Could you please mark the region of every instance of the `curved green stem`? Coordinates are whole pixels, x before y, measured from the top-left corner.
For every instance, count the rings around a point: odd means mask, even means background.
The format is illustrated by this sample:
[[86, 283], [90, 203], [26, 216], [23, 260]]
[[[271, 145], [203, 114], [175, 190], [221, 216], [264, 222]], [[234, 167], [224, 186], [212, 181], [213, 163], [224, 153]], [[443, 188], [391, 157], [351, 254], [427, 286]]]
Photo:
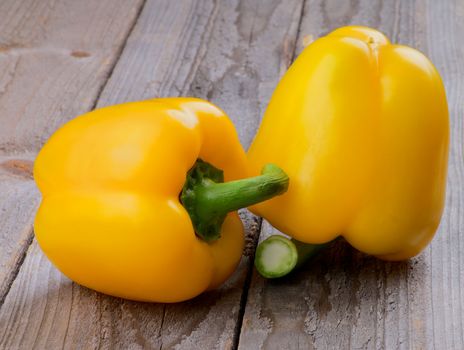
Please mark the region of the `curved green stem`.
[[182, 203], [189, 213], [196, 233], [204, 240], [210, 242], [219, 239], [222, 224], [228, 212], [234, 211], [266, 200], [283, 193], [287, 190], [289, 181], [288, 177], [283, 170], [273, 164], [264, 165], [260, 176], [223, 183], [223, 172], [210, 164], [199, 159], [189, 173], [180, 197]]
[[256, 249], [255, 260], [255, 267], [262, 276], [266, 278], [277, 278], [285, 276], [295, 269], [299, 267], [311, 258], [318, 254], [321, 250], [330, 244], [332, 242], [321, 244], [309, 244], [301, 242], [295, 239], [289, 239], [280, 235], [272, 235], [260, 243]]

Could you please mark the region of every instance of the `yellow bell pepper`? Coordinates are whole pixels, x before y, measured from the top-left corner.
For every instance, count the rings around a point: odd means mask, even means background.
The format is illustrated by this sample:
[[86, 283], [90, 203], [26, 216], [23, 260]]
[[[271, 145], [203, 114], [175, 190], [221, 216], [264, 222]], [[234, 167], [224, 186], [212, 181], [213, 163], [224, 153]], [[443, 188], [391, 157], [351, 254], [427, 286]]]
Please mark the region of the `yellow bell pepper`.
[[322, 244], [342, 236], [353, 246], [359, 250], [386, 260], [400, 260], [409, 258], [421, 252], [432, 239], [438, 227], [444, 206], [449, 138], [449, 120], [445, 92], [440, 76], [430, 61], [421, 52], [409, 47], [391, 44], [384, 35], [373, 29], [357, 26], [340, 28], [310, 44], [293, 63], [278, 85], [272, 97], [257, 135], [248, 152], [250, 174], [257, 173], [264, 163], [272, 162], [281, 167], [291, 179], [287, 194], [252, 207], [253, 212], [266, 218], [273, 226], [303, 243]]
[[252, 179], [236, 180], [246, 176], [246, 158], [232, 123], [220, 109], [206, 101], [190, 98], [167, 98], [130, 103], [102, 108], [80, 116], [66, 124], [53, 135], [40, 152], [35, 162], [34, 175], [43, 197], [34, 225], [38, 242], [49, 259], [67, 276], [78, 283], [101, 292], [120, 297], [142, 301], [174, 302], [189, 299], [208, 289], [217, 287], [234, 271], [241, 257], [244, 241], [242, 224], [235, 210], [271, 197], [285, 191], [288, 181], [284, 173], [274, 166], [266, 166], [262, 175]]

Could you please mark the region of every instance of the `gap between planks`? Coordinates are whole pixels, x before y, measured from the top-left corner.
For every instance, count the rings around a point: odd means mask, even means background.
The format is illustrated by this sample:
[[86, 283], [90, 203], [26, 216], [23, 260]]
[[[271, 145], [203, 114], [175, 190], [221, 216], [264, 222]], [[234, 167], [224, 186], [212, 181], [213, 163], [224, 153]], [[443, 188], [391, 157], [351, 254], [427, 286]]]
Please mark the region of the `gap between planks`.
[[[147, 0], [140, 0], [142, 1], [135, 15], [130, 24], [124, 39], [121, 43], [116, 52], [110, 68], [106, 75], [103, 77], [103, 81], [96, 94], [91, 105], [90, 110], [93, 110], [97, 104], [103, 91], [113, 72], [115, 66], [120, 58], [123, 51], [140, 15], [142, 12]], [[22, 248], [17, 262], [11, 272], [9, 277], [4, 286], [0, 291], [0, 310], [10, 290], [12, 285], [16, 278], [24, 262], [29, 249], [34, 240], [34, 233], [33, 228], [31, 225], [26, 242]], [[78, 57], [87, 57], [88, 53], [73, 50], [72, 55]], [[2, 163], [2, 164], [8, 161], [8, 160]]]
[[[255, 251], [262, 233], [263, 223], [263, 219], [258, 216], [258, 225], [257, 234], [251, 246], [252, 250], [250, 253], [250, 259], [248, 263], [248, 268], [240, 302], [240, 306], [238, 314], [238, 319], [234, 334], [234, 343], [232, 349], [234, 350], [238, 350], [245, 312], [248, 300], [248, 297], [252, 280], [254, 267]], [[298, 41], [301, 36], [301, 31], [304, 15], [306, 0], [302, 0], [297, 23], [296, 33], [294, 40], [291, 44], [292, 48], [292, 52], [290, 60], [286, 62], [288, 69], [298, 55]], [[286, 69], [281, 71], [281, 76], [286, 73]]]
[[[194, 90], [197, 96], [207, 98], [220, 105], [226, 105], [225, 109], [239, 127], [245, 146], [250, 139], [258, 123], [255, 117], [261, 115], [261, 110], [256, 106], [257, 102], [266, 100], [269, 92], [273, 90], [277, 81], [276, 66], [283, 73], [291, 60], [294, 51], [291, 47], [297, 35], [294, 31], [297, 17], [301, 17], [301, 2], [277, 2], [260, 10], [248, 8], [249, 4], [239, 2], [235, 5], [230, 2], [224, 1], [217, 20], [211, 21], [211, 26], [215, 26], [213, 38], [208, 34], [200, 40], [201, 51], [211, 48], [202, 60], [195, 58], [194, 67], [188, 71], [188, 78], [184, 80], [184, 72], [185, 48], [175, 47], [183, 55], [179, 57], [177, 51], [173, 51], [172, 45], [172, 36], [169, 43], [155, 44], [155, 49], [162, 45], [163, 50], [172, 50], [167, 53], [156, 50], [149, 53], [162, 56], [161, 60], [163, 67], [156, 69], [157, 76], [161, 74], [160, 89], [154, 88], [152, 82], [143, 79], [150, 79], [154, 72], [146, 67], [139, 71], [136, 66], [144, 62], [142, 56], [132, 57], [127, 57], [125, 64], [121, 64], [121, 58], [115, 67], [112, 75], [100, 95], [97, 106], [135, 99], [152, 97], [155, 90], [155, 95], [175, 94], [180, 92], [188, 94]], [[211, 345], [211, 340], [200, 338], [207, 328], [210, 335], [215, 325], [214, 321], [227, 317], [225, 313], [235, 312], [236, 299], [240, 299], [243, 292], [242, 282], [231, 281], [227, 294], [219, 291], [178, 306], [164, 306], [167, 314], [162, 318], [167, 322], [163, 322], [162, 337], [157, 336], [168, 345], [174, 341], [178, 342], [176, 346], [182, 348], [188, 347], [198, 340], [202, 339], [200, 346], [208, 341]], [[103, 308], [105, 315], [99, 318], [99, 325], [108, 333], [123, 326], [126, 331], [128, 326], [133, 327], [123, 321], [119, 323], [107, 325], [109, 321], [120, 315], [121, 309], [138, 310], [132, 314], [143, 326], [133, 330], [138, 333], [137, 340], [151, 341], [152, 332], [145, 330], [147, 322], [152, 322], [161, 316], [156, 307], [127, 302], [100, 295], [98, 297], [83, 288], [72, 285], [73, 299], [77, 299], [76, 303], [87, 302], [93, 304], [86, 308], [79, 305], [65, 305], [72, 308], [73, 314], [92, 311], [91, 307], [95, 304], [97, 308]], [[45, 259], [35, 265], [26, 266], [25, 270], [21, 272], [23, 278], [14, 285], [28, 287], [35, 287], [28, 284], [27, 277], [34, 273], [36, 266], [43, 266], [46, 274], [48, 267]], [[195, 321], [193, 330], [189, 324], [183, 325], [178, 322], [187, 323], [181, 315], [192, 310], [198, 313], [196, 317], [207, 322]], [[27, 260], [31, 263], [41, 255], [34, 241], [34, 247], [28, 255]], [[227, 333], [217, 329], [217, 334], [221, 336], [220, 343], [229, 348], [230, 344]], [[256, 15], [258, 18], [257, 33], [248, 33], [250, 24], [255, 20]], [[122, 338], [118, 340], [117, 335], [113, 334], [114, 339], [100, 338], [99, 344], [106, 342], [124, 342]], [[80, 331], [71, 327], [70, 331], [74, 336], [74, 340], [78, 341]], [[234, 20], [238, 13], [236, 20], [240, 22], [238, 26], [240, 33], [232, 33], [230, 37], [228, 32], [236, 30], [237, 24]], [[131, 50], [137, 49], [137, 41], [142, 33], [138, 33], [137, 39], [132, 43]], [[269, 25], [269, 21], [273, 21], [271, 31], [263, 30], [263, 25]], [[248, 46], [243, 42], [241, 36], [249, 34]], [[236, 100], [238, 95], [241, 100], [241, 104], [228, 102], [232, 99]], [[230, 291], [230, 286], [237, 289], [240, 284], [240, 293]], [[148, 30], [150, 25], [145, 20], [143, 30]], [[264, 58], [269, 62], [266, 66], [260, 65]], [[189, 43], [192, 35], [188, 33], [185, 42]], [[132, 68], [131, 75], [125, 75], [127, 68]], [[27, 305], [30, 299], [18, 300], [18, 304], [25, 301]], [[37, 320], [29, 320], [32, 322], [44, 320], [40, 315]], [[173, 330], [183, 337], [174, 337]], [[8, 306], [15, 307], [13, 298]], [[237, 316], [232, 314], [234, 321], [234, 330]], [[181, 46], [186, 45], [182, 36]], [[246, 93], [253, 93], [253, 97], [248, 97]], [[164, 66], [168, 57], [169, 65]], [[157, 10], [152, 2], [152, 10]], [[73, 337], [65, 337], [66, 342]], [[123, 55], [128, 52], [127, 45]], [[57, 283], [50, 277], [51, 283]], [[259, 97], [255, 98], [257, 89]], [[226, 66], [224, 73], [220, 71]], [[235, 299], [234, 293], [240, 297]], [[219, 73], [215, 70], [220, 66]], [[55, 302], [53, 295], [50, 300]], [[276, 57], [282, 52], [282, 57]], [[62, 293], [67, 293], [64, 287]], [[247, 265], [251, 264], [246, 258]], [[204, 312], [210, 307], [211, 311]], [[127, 89], [120, 89], [123, 85]], [[188, 333], [182, 331], [184, 327]], [[141, 22], [140, 17], [136, 24]], [[113, 80], [114, 75], [119, 77]], [[214, 6], [219, 6], [217, 1]], [[32, 340], [30, 335], [27, 340]], [[221, 311], [221, 315], [215, 315]], [[166, 335], [164, 330], [166, 323]], [[243, 265], [240, 270], [244, 270]], [[87, 298], [90, 293], [91, 297]]]

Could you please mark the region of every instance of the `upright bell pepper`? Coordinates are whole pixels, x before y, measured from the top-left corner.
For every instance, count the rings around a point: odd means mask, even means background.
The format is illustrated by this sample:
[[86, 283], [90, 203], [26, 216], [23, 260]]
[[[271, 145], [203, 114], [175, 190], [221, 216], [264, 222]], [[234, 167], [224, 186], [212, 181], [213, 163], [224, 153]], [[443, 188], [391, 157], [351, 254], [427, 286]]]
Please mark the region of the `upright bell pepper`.
[[432, 239], [439, 224], [444, 204], [447, 168], [449, 129], [448, 111], [444, 87], [437, 71], [427, 57], [413, 48], [392, 44], [381, 32], [365, 27], [352, 26], [340, 28], [315, 41], [304, 49], [277, 86], [265, 114], [259, 130], [248, 152], [248, 157], [251, 174], [258, 173], [263, 164], [271, 162], [279, 166], [289, 175], [290, 185], [287, 194], [252, 207], [253, 212], [266, 218], [273, 226], [302, 243], [323, 244], [341, 235], [353, 246], [359, 250], [386, 260], [400, 260], [409, 258], [421, 252]]
[[78, 283], [101, 292], [124, 298], [147, 301], [174, 302], [189, 299], [208, 289], [217, 287], [233, 272], [241, 257], [244, 241], [242, 224], [235, 210], [269, 198], [286, 190], [288, 179], [282, 171], [273, 165], [264, 166], [263, 175], [250, 179], [240, 179], [246, 176], [246, 158], [232, 123], [220, 109], [206, 101], [190, 98], [167, 98], [125, 104], [99, 109], [76, 118], [65, 125], [53, 135], [40, 152], [35, 163], [34, 176], [43, 197], [34, 225], [37, 239], [44, 252], [63, 273]]

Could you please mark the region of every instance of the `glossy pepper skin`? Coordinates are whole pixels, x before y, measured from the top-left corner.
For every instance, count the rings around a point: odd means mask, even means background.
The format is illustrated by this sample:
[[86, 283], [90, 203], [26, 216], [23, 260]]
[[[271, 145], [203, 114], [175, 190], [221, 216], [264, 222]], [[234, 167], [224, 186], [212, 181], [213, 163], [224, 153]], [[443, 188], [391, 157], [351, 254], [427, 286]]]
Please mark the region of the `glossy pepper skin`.
[[190, 98], [167, 98], [117, 105], [96, 110], [78, 117], [65, 125], [53, 135], [40, 152], [35, 163], [34, 175], [43, 197], [34, 225], [38, 242], [49, 259], [67, 276], [80, 284], [110, 295], [141, 301], [174, 302], [186, 300], [221, 284], [235, 269], [241, 257], [244, 241], [242, 224], [236, 212], [229, 213], [222, 226], [221, 237], [212, 243], [207, 243], [196, 236], [189, 215], [179, 201], [179, 195], [186, 179], [186, 174], [199, 157], [223, 170], [226, 182], [246, 176], [246, 158], [232, 123], [219, 108], [202, 100]]
[[275, 227], [302, 242], [315, 244], [328, 242], [341, 235], [353, 246], [359, 250], [386, 260], [403, 260], [418, 254], [432, 239], [439, 224], [444, 204], [446, 181], [449, 135], [449, 120], [445, 92], [440, 76], [430, 61], [421, 53], [409, 47], [391, 44], [385, 36], [376, 30], [364, 27], [352, 26], [338, 29], [307, 46], [279, 83], [270, 102], [257, 135], [248, 152], [249, 165], [253, 174], [265, 163], [272, 162], [281, 167], [291, 179], [287, 194], [252, 207], [252, 211], [264, 217]]

